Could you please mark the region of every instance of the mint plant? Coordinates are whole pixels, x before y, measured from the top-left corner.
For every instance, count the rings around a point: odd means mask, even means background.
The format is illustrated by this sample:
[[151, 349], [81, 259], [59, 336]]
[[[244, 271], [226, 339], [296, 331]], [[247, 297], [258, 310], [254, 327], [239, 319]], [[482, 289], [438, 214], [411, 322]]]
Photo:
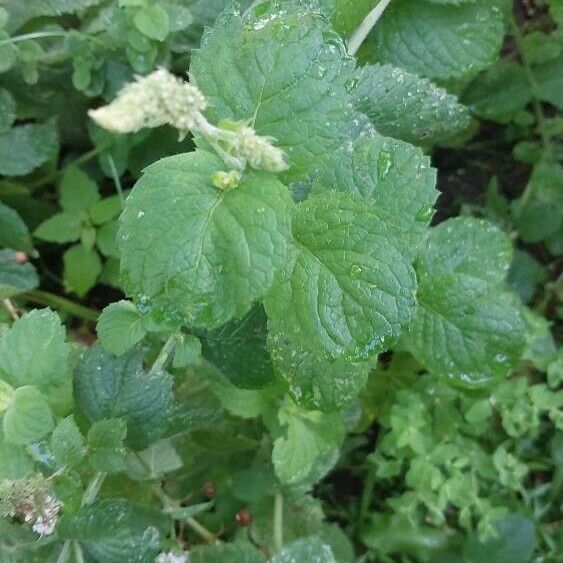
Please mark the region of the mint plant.
[[[192, 0], [33, 0], [26, 9], [9, 0], [0, 9], [0, 344], [0, 552], [6, 561], [207, 563], [217, 561], [351, 563], [355, 561], [557, 561], [561, 545], [562, 359], [557, 345], [561, 290], [557, 280], [559, 151], [558, 90], [552, 79], [560, 56], [559, 7], [553, 0], [531, 25], [503, 1], [470, 0], [262, 0], [240, 3]], [[502, 157], [532, 164], [519, 181], [524, 193], [506, 191], [506, 180], [488, 175], [482, 204], [464, 201], [459, 211], [448, 206], [447, 161], [454, 157], [469, 166], [491, 127], [502, 143], [514, 144]], [[507, 33], [515, 40], [508, 59], [500, 54]], [[479, 169], [504, 171], [487, 161]]]

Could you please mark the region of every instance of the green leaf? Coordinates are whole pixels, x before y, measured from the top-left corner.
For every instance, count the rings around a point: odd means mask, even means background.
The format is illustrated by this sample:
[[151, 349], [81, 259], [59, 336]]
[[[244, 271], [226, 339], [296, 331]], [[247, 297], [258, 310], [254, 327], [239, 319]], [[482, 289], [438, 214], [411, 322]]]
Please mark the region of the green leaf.
[[34, 232], [34, 236], [42, 240], [51, 242], [62, 243], [73, 242], [79, 240], [81, 232], [81, 223], [80, 216], [76, 214], [68, 212], [62, 212], [54, 215], [41, 223]]
[[229, 381], [238, 387], [250, 389], [265, 387], [271, 384], [274, 379], [273, 370], [267, 348], [267, 341], [266, 317], [262, 308], [257, 306], [252, 309], [245, 317], [231, 321], [219, 329], [207, 333], [202, 340], [203, 355], [218, 368]]
[[272, 563], [293, 563], [299, 561], [310, 563], [337, 563], [330, 546], [317, 537], [310, 537], [297, 540], [288, 545], [272, 559]]
[[561, 41], [559, 41], [556, 34], [547, 34], [540, 31], [534, 31], [525, 35], [522, 39], [522, 45], [524, 53], [528, 61], [532, 64], [541, 64], [557, 58], [563, 50], [563, 46]]
[[128, 561], [139, 563], [152, 563], [160, 548], [160, 535], [167, 533], [167, 520], [157, 511], [146, 506], [131, 503], [122, 499], [104, 499], [80, 508], [77, 512], [64, 514], [57, 526], [57, 534], [61, 539], [78, 541], [93, 560], [99, 563], [121, 563]]
[[13, 97], [9, 91], [3, 88], [0, 88], [0, 133], [3, 133], [9, 129], [15, 120], [16, 116], [16, 103]]
[[253, 301], [264, 296], [273, 281], [274, 272], [285, 262], [287, 244], [290, 234], [290, 212], [292, 205], [286, 188], [270, 174], [259, 172], [247, 172], [235, 190], [220, 191], [212, 183], [212, 175], [224, 167], [222, 161], [210, 153], [199, 151], [163, 159], [147, 168], [144, 175], [136, 184], [126, 203], [120, 230], [123, 280], [129, 294], [144, 304], [143, 309], [163, 313], [164, 317], [178, 317], [182, 323], [213, 328], [247, 312]]
[[89, 209], [89, 214], [92, 221], [95, 225], [101, 225], [106, 223], [117, 217], [120, 214], [122, 205], [120, 197], [116, 195], [105, 198], [91, 206]]
[[119, 259], [121, 255], [119, 249], [117, 241], [118, 225], [117, 221], [112, 221], [100, 227], [97, 233], [97, 245], [102, 254], [107, 257], [113, 257]]
[[537, 83], [537, 89], [540, 99], [555, 105], [558, 109], [563, 109], [563, 53], [558, 58], [544, 64], [536, 66], [533, 70], [535, 79]]
[[0, 339], [0, 376], [14, 387], [20, 387], [26, 385], [34, 385], [47, 394], [56, 393], [57, 388], [69, 380], [69, 372], [67, 362], [70, 347], [65, 341], [65, 331], [57, 314], [47, 309], [29, 311], [12, 325], [11, 329]]
[[95, 470], [107, 473], [118, 473], [124, 471], [126, 467], [125, 459], [126, 451], [124, 443], [127, 433], [127, 427], [124, 420], [117, 418], [111, 419], [103, 419], [96, 422], [92, 425], [88, 432], [87, 438], [88, 444], [88, 458], [90, 463]]
[[500, 123], [507, 123], [515, 117], [532, 100], [532, 92], [523, 66], [516, 62], [502, 60], [493, 65], [483, 74], [477, 77], [470, 85], [463, 95], [463, 101], [481, 118]]
[[19, 125], [12, 128], [0, 135], [0, 174], [8, 176], [19, 176], [28, 174], [54, 156], [58, 149], [58, 135], [54, 120], [43, 124], [33, 124]]
[[509, 273], [508, 279], [509, 283], [513, 286], [523, 302], [527, 303], [532, 299], [538, 288], [548, 280], [548, 273], [547, 268], [534, 259], [530, 253], [516, 249]]
[[474, 535], [470, 536], [463, 548], [464, 561], [468, 563], [480, 563], [485, 560], [489, 563], [528, 563], [531, 559], [537, 544], [536, 534], [533, 522], [521, 514], [509, 514], [498, 521], [496, 525], [498, 536], [482, 542]]
[[[140, 479], [154, 479], [167, 473], [181, 468], [183, 464], [182, 460], [169, 440], [160, 440], [137, 454], [128, 456], [127, 463], [128, 474]], [[186, 514], [191, 510], [195, 513], [195, 508], [203, 505], [197, 505], [190, 507], [184, 507], [178, 508], [175, 515], [172, 510], [166, 512], [173, 517], [181, 519], [180, 512], [186, 513], [185, 517], [196, 514]], [[202, 503], [206, 506], [214, 503]]]
[[231, 543], [226, 543], [215, 545], [197, 545], [190, 549], [190, 563], [224, 563], [228, 562], [247, 563], [264, 563], [264, 557], [262, 553], [250, 543], [244, 543], [238, 541]]
[[345, 37], [349, 37], [359, 26], [365, 17], [376, 3], [374, 0], [335, 0], [335, 5], [332, 14], [332, 22], [335, 29], [337, 31]]
[[122, 300], [111, 304], [104, 309], [98, 321], [97, 328], [98, 337], [103, 347], [109, 352], [117, 356], [121, 356], [143, 339], [146, 333], [143, 323], [143, 318], [134, 305], [130, 302]]
[[363, 137], [351, 143], [347, 144], [334, 154], [332, 158], [323, 163], [314, 176], [313, 193], [321, 193], [331, 189], [362, 197], [373, 203], [374, 211], [393, 234], [403, 254], [414, 259], [427, 234], [427, 226], [434, 212], [434, 205], [438, 193], [434, 186], [436, 182], [436, 171], [430, 167], [430, 160], [421, 150], [401, 141], [383, 137], [368, 138]]
[[538, 242], [560, 233], [563, 226], [563, 200], [561, 196], [563, 188], [563, 166], [554, 162], [541, 162], [534, 167], [523, 197], [512, 202], [511, 208], [514, 220], [520, 235], [525, 242]]
[[285, 151], [290, 169], [280, 176], [284, 179], [295, 180], [304, 177], [319, 157], [329, 154], [343, 142], [350, 119], [350, 111], [346, 103], [347, 96], [346, 85], [351, 75], [352, 65], [341, 39], [328, 27], [326, 19], [309, 7], [305, 10], [290, 3], [281, 10], [276, 2], [259, 5], [241, 17], [229, 11], [219, 18], [212, 30], [205, 35], [201, 48], [193, 53], [190, 74], [210, 102], [206, 115], [212, 122], [227, 118], [237, 121], [248, 120], [259, 134], [273, 137], [278, 147]]
[[145, 7], [135, 14], [133, 21], [137, 29], [144, 35], [152, 39], [159, 41], [164, 41], [168, 35], [170, 30], [170, 24], [166, 10], [157, 4], [153, 4]]
[[0, 437], [0, 479], [20, 479], [30, 474], [34, 471], [34, 464], [32, 460], [26, 452], [24, 447], [8, 442], [4, 437]]
[[108, 355], [100, 346], [95, 345], [86, 352], [76, 370], [74, 382], [75, 400], [82, 411], [90, 421], [97, 421], [106, 418], [123, 418], [127, 424], [127, 443], [135, 448], [144, 448], [158, 438], [172, 402], [171, 386], [172, 382], [170, 376], [164, 373], [148, 374], [142, 371], [142, 353], [134, 351], [117, 358]]
[[99, 202], [100, 197], [97, 185], [89, 176], [76, 166], [70, 166], [64, 170], [59, 189], [60, 204], [64, 211], [70, 214], [78, 214], [82, 211], [88, 210], [92, 206]]
[[16, 389], [10, 405], [4, 414], [3, 421], [3, 430], [6, 440], [12, 443], [20, 445], [28, 445], [39, 440], [51, 431], [54, 427], [53, 415], [49, 406], [39, 390], [33, 386], [24, 386]]
[[29, 253], [33, 252], [33, 244], [27, 226], [16, 211], [7, 206], [0, 203], [0, 247], [6, 247], [15, 250]]
[[390, 63], [420, 75], [441, 80], [457, 80], [473, 75], [489, 66], [497, 58], [503, 39], [505, 30], [504, 16], [496, 1], [478, 0], [457, 5], [435, 5], [424, 1], [394, 0], [386, 10], [374, 29], [365, 48], [366, 53], [373, 53], [379, 62]]
[[29, 263], [20, 264], [16, 262], [15, 253], [9, 250], [0, 250], [0, 299], [4, 299], [9, 298], [15, 295], [29, 291], [35, 288], [39, 285], [39, 279], [36, 271], [33, 265]]
[[72, 415], [58, 423], [51, 437], [51, 450], [55, 458], [60, 465], [68, 467], [76, 464], [81, 460], [85, 453], [85, 441]]
[[415, 276], [410, 264], [393, 245], [394, 235], [384, 224], [375, 206], [365, 200], [344, 194], [327, 193], [312, 197], [299, 205], [293, 223], [295, 250], [278, 276], [265, 302], [266, 310], [275, 330], [285, 334], [311, 351], [334, 358], [342, 356], [350, 360], [365, 358], [389, 346], [399, 335], [401, 329], [410, 319], [414, 304]]
[[467, 108], [458, 102], [458, 98], [434, 84], [429, 80], [396, 66], [387, 65], [367, 65], [360, 68], [357, 75], [358, 83], [353, 93], [355, 107], [369, 118], [379, 133], [420, 145], [435, 144], [467, 129], [470, 124], [470, 117]]
[[298, 344], [292, 342], [281, 335], [270, 332], [268, 340], [269, 348], [276, 372], [284, 378], [289, 385], [289, 391], [294, 401], [302, 407], [313, 410], [334, 411], [338, 410], [355, 399], [366, 381], [370, 367], [369, 363], [356, 363], [341, 359], [332, 362], [311, 353]]
[[98, 254], [94, 251], [86, 249], [82, 244], [77, 244], [68, 249], [63, 255], [64, 271], [64, 280], [66, 289], [75, 293], [82, 298], [96, 283], [102, 269], [101, 261]]
[[482, 385], [505, 374], [520, 357], [524, 344], [524, 327], [515, 296], [503, 291], [503, 285], [511, 260], [511, 245], [509, 239], [495, 227], [485, 221], [471, 218], [449, 219], [432, 230], [426, 246], [418, 258], [417, 271], [419, 279], [418, 308], [413, 323], [405, 337], [405, 343], [414, 356], [429, 370], [464, 385]]
[[187, 334], [179, 334], [177, 337], [176, 347], [173, 360], [173, 367], [178, 368], [186, 367], [191, 364], [201, 356], [202, 348], [201, 341], [196, 336]]
[[332, 458], [337, 452], [344, 435], [344, 427], [339, 414], [329, 414], [316, 411], [301, 411], [294, 407], [280, 410], [278, 417], [281, 427], [287, 427], [287, 433], [275, 440], [272, 456], [275, 472], [282, 483], [289, 484], [297, 484], [305, 482], [311, 475], [315, 468], [315, 464], [324, 458]]

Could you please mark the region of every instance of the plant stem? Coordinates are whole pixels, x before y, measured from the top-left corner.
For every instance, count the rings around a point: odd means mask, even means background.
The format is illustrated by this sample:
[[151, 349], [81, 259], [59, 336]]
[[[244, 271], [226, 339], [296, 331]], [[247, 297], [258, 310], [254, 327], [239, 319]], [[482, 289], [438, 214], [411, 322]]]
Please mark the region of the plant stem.
[[74, 547], [74, 551], [75, 559], [76, 563], [85, 563], [83, 552], [79, 542], [78, 541], [74, 541], [73, 543]]
[[523, 46], [523, 37], [516, 20], [512, 16], [511, 23], [512, 34], [522, 62], [532, 93], [532, 103], [544, 149], [548, 157], [552, 150], [550, 137], [547, 132], [545, 124], [545, 117], [539, 97], [538, 90], [538, 85], [529, 59]]
[[19, 315], [15, 307], [10, 299], [7, 298], [2, 300], [2, 303], [4, 307], [8, 312], [13, 320], [15, 321], [19, 319]]
[[378, 21], [389, 4], [391, 0], [381, 0], [368, 14], [358, 28], [353, 34], [348, 43], [348, 51], [350, 55], [354, 56], [364, 41]]
[[166, 365], [176, 346], [176, 339], [175, 335], [171, 335], [163, 346], [160, 352], [149, 371], [148, 375], [153, 375], [163, 370]]
[[274, 504], [273, 525], [273, 532], [274, 536], [273, 540], [275, 553], [281, 552], [283, 545], [283, 497], [282, 492], [278, 491], [275, 496]]
[[107, 473], [101, 472], [97, 472], [89, 483], [81, 501], [81, 506], [87, 506], [93, 503], [99, 492]]
[[96, 310], [79, 304], [52, 293], [40, 290], [32, 290], [32, 291], [25, 293], [22, 297], [27, 300], [36, 303], [56, 308], [64, 311], [74, 316], [81, 318], [85, 320], [94, 322], [98, 319], [100, 312]]
[[215, 535], [208, 530], [192, 517], [187, 517], [182, 521], [185, 521], [189, 527], [190, 527], [195, 531], [208, 543], [213, 544], [217, 542]]
[[42, 38], [57, 37], [65, 37], [69, 34], [65, 31], [55, 32], [49, 32], [39, 32], [24, 34], [18, 36], [10, 37], [1, 41], [0, 42], [0, 46], [11, 44], [24, 41]]
[[373, 496], [373, 491], [375, 483], [376, 477], [376, 470], [374, 466], [371, 466], [368, 472], [364, 486], [360, 503], [360, 510], [358, 518], [358, 527], [362, 527], [365, 522]]
[[108, 160], [111, 170], [112, 178], [114, 182], [117, 192], [119, 196], [122, 208], [123, 208], [125, 200], [122, 187], [118, 173], [112, 156], [108, 154]]
[[68, 561], [70, 554], [71, 545], [71, 541], [70, 540], [66, 540], [63, 545], [62, 549], [57, 558], [56, 563], [65, 563]]

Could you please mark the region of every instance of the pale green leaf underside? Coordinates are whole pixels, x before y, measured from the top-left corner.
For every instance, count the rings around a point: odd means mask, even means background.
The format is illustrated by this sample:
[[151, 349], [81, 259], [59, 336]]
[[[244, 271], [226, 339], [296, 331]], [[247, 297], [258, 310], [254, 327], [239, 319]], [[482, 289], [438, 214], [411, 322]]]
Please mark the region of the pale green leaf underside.
[[354, 103], [356, 108], [369, 117], [379, 133], [417, 144], [434, 144], [466, 129], [470, 123], [470, 117], [467, 108], [460, 104], [456, 96], [450, 94], [430, 81], [396, 66], [387, 65], [366, 65], [358, 70], [358, 83], [354, 92]]
[[324, 542], [321, 538], [314, 536], [300, 539], [289, 544], [279, 553], [272, 559], [272, 563], [293, 563], [297, 562], [318, 563], [338, 563], [330, 546]]
[[210, 32], [205, 35], [201, 49], [194, 53], [190, 73], [193, 79], [209, 100], [209, 110], [205, 113], [212, 121], [226, 118], [249, 121], [259, 134], [272, 136], [280, 148], [286, 153], [290, 168], [281, 178], [292, 180], [302, 178], [319, 157], [330, 153], [342, 142], [350, 116], [347, 100], [346, 83], [352, 72], [351, 62], [346, 56], [343, 41], [329, 28], [325, 18], [311, 11], [288, 6], [284, 11], [276, 12], [274, 8], [257, 18], [252, 11], [244, 18], [231, 14], [221, 17]]
[[146, 332], [143, 323], [143, 318], [134, 305], [127, 301], [122, 300], [111, 304], [103, 310], [98, 321], [97, 328], [97, 335], [104, 349], [115, 355], [120, 356], [140, 341], [145, 336]]
[[0, 341], [0, 376], [15, 388], [25, 385], [34, 385], [45, 391], [64, 382], [68, 377], [67, 359], [69, 352], [69, 345], [65, 343], [65, 331], [57, 314], [47, 309], [30, 311], [13, 324], [11, 328]]
[[45, 399], [37, 388], [33, 386], [24, 386], [16, 389], [10, 405], [4, 414], [3, 421], [3, 433], [7, 440], [12, 443], [22, 445], [28, 445], [38, 440], [50, 432], [54, 426], [53, 416], [50, 408]]
[[39, 285], [39, 279], [36, 271], [33, 265], [29, 263], [19, 264], [14, 260], [14, 253], [9, 250], [0, 250], [0, 299], [6, 299], [23, 292], [30, 291]]
[[457, 5], [438, 5], [423, 1], [395, 0], [389, 6], [370, 37], [367, 49], [373, 50], [375, 56], [379, 62], [390, 63], [426, 77], [442, 80], [453, 80], [476, 74], [494, 61], [500, 49], [504, 35], [504, 17], [502, 11], [496, 3], [489, 0], [478, 0]]
[[520, 356], [524, 342], [524, 329], [516, 298], [502, 289], [511, 260], [511, 245], [509, 239], [493, 225], [481, 220], [470, 218], [450, 219], [432, 230], [427, 245], [416, 262], [419, 281], [418, 308], [411, 327], [404, 340], [410, 351], [428, 370], [467, 385], [480, 385], [505, 374]]
[[265, 302], [267, 313], [275, 329], [302, 343], [312, 352], [335, 358], [342, 356], [352, 360], [366, 357], [389, 346], [398, 336], [403, 325], [409, 321], [414, 304], [415, 276], [409, 263], [392, 243], [394, 236], [387, 228], [370, 202], [360, 198], [334, 192], [312, 197], [298, 206], [293, 226], [295, 251], [280, 273]]
[[427, 229], [427, 225], [433, 214], [433, 209], [438, 193], [435, 188], [436, 172], [430, 165], [430, 160], [420, 149], [398, 140], [382, 137], [367, 138], [362, 137], [347, 143], [330, 158], [321, 164], [315, 175], [312, 193], [321, 193], [331, 189], [365, 198], [372, 202], [374, 209], [383, 224], [391, 231], [404, 254], [414, 259], [418, 247], [424, 240]]

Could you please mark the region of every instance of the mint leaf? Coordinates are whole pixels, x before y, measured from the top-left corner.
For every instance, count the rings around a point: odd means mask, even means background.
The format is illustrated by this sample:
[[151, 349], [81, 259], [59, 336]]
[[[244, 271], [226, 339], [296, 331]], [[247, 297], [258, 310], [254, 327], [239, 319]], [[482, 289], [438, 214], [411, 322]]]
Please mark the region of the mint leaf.
[[532, 93], [524, 67], [517, 62], [501, 60], [487, 69], [485, 73], [477, 77], [470, 85], [463, 95], [463, 101], [481, 118], [500, 123], [507, 123], [517, 115], [532, 100]]
[[177, 338], [176, 348], [174, 354], [173, 363], [173, 367], [178, 368], [186, 367], [198, 359], [201, 355], [202, 348], [201, 341], [196, 336], [187, 334], [179, 334]]
[[29, 173], [43, 164], [58, 152], [58, 135], [54, 121], [43, 124], [33, 124], [19, 125], [12, 128], [0, 135], [0, 174], [8, 176], [21, 176]]
[[383, 222], [376, 207], [368, 201], [345, 194], [327, 193], [309, 198], [298, 206], [293, 225], [295, 249], [279, 274], [265, 302], [266, 310], [274, 329], [303, 344], [312, 352], [334, 358], [342, 356], [350, 360], [358, 360], [386, 348], [398, 337], [402, 327], [409, 321], [414, 303], [415, 275], [409, 263], [391, 242], [395, 237]]
[[563, 54], [554, 60], [545, 63], [534, 68], [533, 72], [538, 85], [538, 93], [541, 99], [554, 105], [559, 109], [563, 109], [563, 81], [562, 77], [563, 71]]
[[29, 263], [21, 264], [17, 263], [15, 253], [10, 250], [0, 250], [0, 299], [6, 299], [23, 292], [29, 291], [35, 288], [39, 285], [39, 279], [36, 271], [33, 265]]
[[212, 183], [212, 174], [224, 168], [223, 162], [209, 152], [197, 151], [164, 159], [148, 167], [127, 200], [121, 223], [122, 270], [125, 287], [130, 295], [143, 301], [145, 310], [164, 311], [164, 316], [180, 318], [182, 323], [213, 328], [247, 312], [253, 301], [264, 296], [273, 281], [274, 273], [285, 261], [287, 244], [290, 234], [290, 213], [292, 205], [286, 188], [270, 174], [259, 172], [247, 172], [237, 188], [229, 191], [218, 190]]
[[336, 411], [355, 399], [366, 381], [370, 368], [369, 363], [355, 363], [340, 359], [332, 362], [311, 353], [298, 344], [293, 342], [279, 334], [270, 332], [268, 341], [270, 352], [275, 369], [289, 384], [289, 391], [294, 401], [304, 408], [313, 410]]
[[435, 188], [436, 172], [430, 165], [430, 160], [421, 150], [401, 141], [383, 137], [367, 138], [363, 137], [345, 145], [319, 167], [314, 176], [313, 193], [321, 193], [327, 190], [335, 190], [363, 197], [373, 203], [374, 212], [378, 214], [382, 223], [392, 232], [403, 253], [412, 259], [416, 256], [418, 248], [423, 242], [427, 232], [427, 226], [434, 212], [434, 205], [438, 193]]
[[52, 434], [50, 443], [53, 454], [58, 463], [62, 466], [71, 466], [77, 464], [85, 454], [85, 441], [72, 415], [59, 422]]
[[263, 563], [264, 559], [263, 554], [255, 547], [251, 543], [234, 542], [232, 543], [226, 543], [208, 546], [197, 545], [190, 549], [190, 563], [224, 563], [228, 561], [235, 561], [238, 563]]
[[201, 48], [193, 53], [190, 74], [209, 101], [208, 118], [215, 121], [226, 118], [239, 121], [248, 120], [258, 134], [271, 136], [286, 154], [290, 168], [281, 178], [292, 180], [303, 178], [318, 158], [331, 153], [345, 138], [350, 112], [346, 105], [346, 85], [351, 75], [352, 65], [346, 54], [343, 42], [329, 27], [325, 18], [316, 13], [314, 8], [303, 9], [290, 3], [282, 11], [277, 3], [266, 3], [251, 10], [243, 17], [229, 11], [219, 18], [212, 30], [205, 34]]
[[33, 252], [33, 244], [27, 226], [16, 211], [0, 203], [0, 247], [6, 247], [15, 250], [29, 253]]
[[102, 225], [118, 217], [121, 211], [121, 201], [120, 196], [116, 195], [105, 198], [89, 207], [89, 214], [92, 221], [95, 225]]
[[9, 129], [15, 120], [16, 116], [16, 103], [13, 97], [9, 91], [3, 88], [0, 88], [0, 133], [3, 133]]
[[94, 231], [96, 235], [96, 243], [101, 253], [107, 257], [113, 257], [118, 259], [121, 257], [117, 241], [118, 225], [118, 221], [113, 221], [103, 225], [98, 229], [97, 233]]
[[309, 563], [337, 563], [330, 546], [317, 537], [309, 537], [300, 539], [288, 545], [272, 559], [272, 563], [293, 563], [297, 561], [306, 561]]
[[121, 300], [106, 307], [102, 312], [99, 318], [97, 326], [97, 333], [100, 341], [105, 350], [117, 356], [122, 355], [143, 339], [146, 333], [143, 323], [143, 318], [135, 306], [131, 303], [127, 301]]
[[432, 230], [426, 246], [417, 261], [417, 271], [419, 279], [418, 308], [412, 325], [405, 337], [405, 343], [416, 358], [432, 372], [449, 377], [455, 382], [466, 385], [483, 385], [495, 378], [503, 376], [520, 357], [524, 344], [524, 326], [515, 297], [502, 289], [511, 259], [511, 244], [507, 237], [486, 221], [469, 218], [450, 219]]
[[162, 42], [168, 36], [170, 29], [170, 24], [167, 13], [162, 7], [157, 4], [154, 4], [143, 7], [140, 11], [136, 13], [133, 20], [136, 27], [142, 34], [152, 39]]
[[144, 448], [157, 438], [167, 417], [172, 400], [171, 387], [172, 382], [170, 376], [164, 373], [148, 374], [142, 371], [142, 353], [134, 351], [117, 358], [109, 355], [97, 344], [87, 351], [76, 369], [74, 382], [75, 400], [82, 411], [90, 421], [97, 421], [106, 418], [123, 418], [127, 424], [127, 443], [135, 448]]
[[127, 427], [123, 419], [113, 418], [115, 419], [103, 419], [96, 422], [92, 425], [88, 432], [87, 438], [88, 444], [88, 459], [90, 463], [95, 470], [107, 473], [118, 473], [124, 471], [126, 466], [125, 461], [126, 450], [123, 444], [127, 434]]
[[0, 479], [19, 479], [31, 474], [34, 470], [34, 464], [32, 460], [26, 452], [24, 447], [6, 441], [5, 437], [0, 437]]
[[367, 65], [360, 68], [357, 72], [358, 83], [353, 93], [355, 107], [361, 112], [367, 115], [379, 133], [420, 145], [435, 144], [465, 130], [471, 124], [468, 109], [460, 103], [456, 97], [427, 79], [393, 65]]
[[415, 2], [408, 0], [395, 0], [389, 6], [371, 34], [366, 51], [374, 54], [379, 62], [390, 63], [420, 75], [441, 80], [455, 80], [471, 76], [484, 69], [495, 60], [500, 49], [504, 35], [504, 15], [497, 3], [486, 0], [477, 0], [457, 5], [434, 5], [425, 1]]
[[262, 308], [257, 306], [252, 309], [245, 317], [231, 321], [219, 329], [207, 333], [202, 340], [202, 347], [204, 356], [217, 367], [230, 382], [239, 387], [251, 389], [264, 387], [271, 384], [274, 379], [273, 370], [267, 347], [267, 331], [266, 327], [267, 319]]
[[[333, 457], [337, 454], [340, 443], [344, 436], [344, 427], [339, 414], [329, 414], [316, 411], [301, 411], [294, 407], [280, 410], [278, 417], [281, 426], [287, 428], [286, 434], [275, 440], [272, 455], [272, 459], [276, 473], [281, 482], [287, 484], [298, 484], [307, 481], [315, 471], [315, 465], [320, 462], [322, 466], [327, 458], [334, 462]], [[316, 481], [319, 476], [315, 475], [312, 481]]]
[[64, 172], [59, 189], [60, 203], [64, 211], [70, 214], [77, 214], [88, 209], [99, 201], [100, 197], [97, 185], [90, 177], [79, 168], [75, 166], [69, 166]]
[[20, 387], [26, 385], [34, 385], [47, 394], [56, 394], [56, 388], [68, 381], [69, 375], [67, 360], [70, 349], [69, 345], [65, 343], [65, 331], [57, 314], [47, 309], [30, 311], [24, 315], [12, 325], [11, 329], [0, 339], [0, 376], [13, 387]]
[[33, 386], [24, 386], [16, 389], [11, 402], [3, 417], [3, 430], [6, 440], [12, 443], [20, 445], [27, 445], [39, 440], [51, 431], [54, 426], [53, 416], [49, 406], [39, 390]]
[[140, 563], [152, 563], [160, 547], [160, 536], [167, 532], [167, 520], [156, 510], [121, 499], [105, 499], [97, 501], [93, 504], [79, 508], [77, 512], [65, 514], [61, 519], [57, 527], [58, 536], [62, 539], [79, 541], [89, 556], [101, 563], [122, 563], [126, 561], [134, 561]]
[[62, 243], [73, 242], [79, 240], [81, 232], [81, 223], [80, 216], [74, 213], [68, 212], [61, 212], [52, 216], [41, 223], [34, 232], [34, 236], [42, 240], [51, 242]]
[[101, 260], [96, 252], [88, 249], [81, 244], [77, 244], [68, 249], [63, 255], [64, 271], [64, 280], [67, 290], [75, 292], [78, 296], [83, 297], [95, 284], [102, 270]]

